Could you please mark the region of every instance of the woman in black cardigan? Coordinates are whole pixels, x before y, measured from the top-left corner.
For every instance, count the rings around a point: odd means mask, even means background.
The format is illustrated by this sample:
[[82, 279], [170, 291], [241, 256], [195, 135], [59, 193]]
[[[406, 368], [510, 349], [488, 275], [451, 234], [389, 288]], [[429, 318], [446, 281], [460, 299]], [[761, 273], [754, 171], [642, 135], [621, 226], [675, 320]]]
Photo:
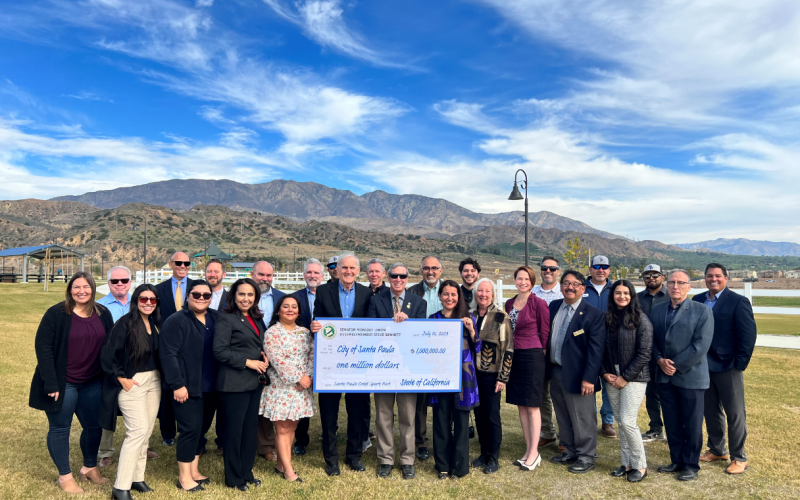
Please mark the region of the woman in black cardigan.
[[621, 448], [622, 465], [610, 474], [616, 477], [626, 477], [629, 482], [639, 482], [647, 476], [647, 466], [645, 452], [640, 431], [637, 423], [638, 411], [644, 398], [650, 375], [648, 366], [652, 353], [653, 327], [646, 315], [642, 313], [634, 286], [627, 280], [619, 280], [613, 284], [610, 290], [606, 316], [607, 339], [601, 373], [607, 384], [606, 388], [615, 418], [618, 422]]
[[178, 488], [188, 491], [204, 491], [203, 485], [211, 481], [200, 473], [198, 467], [200, 454], [204, 404], [202, 394], [203, 372], [212, 368], [204, 365], [204, 336], [210, 332], [212, 336], [217, 323], [218, 315], [216, 311], [209, 308], [212, 295], [209, 284], [201, 279], [190, 283], [187, 288], [187, 307], [170, 316], [164, 323], [161, 332], [159, 354], [166, 387], [173, 392], [173, 406], [179, 433], [176, 448], [176, 456], [179, 468]]
[[268, 363], [262, 349], [265, 327], [262, 314], [259, 309], [260, 289], [254, 280], [248, 278], [237, 280], [229, 291], [224, 311], [220, 316], [214, 340], [214, 354], [220, 363], [216, 389], [220, 392], [226, 422], [224, 450], [225, 480], [227, 486], [244, 491], [249, 489], [249, 485], [258, 486], [262, 483], [253, 476], [252, 470], [256, 457], [258, 416], [261, 395]]
[[113, 432], [116, 425], [118, 406], [122, 414], [126, 429], [125, 438], [121, 448], [116, 480], [112, 492], [112, 500], [131, 500], [130, 489], [142, 492], [154, 491], [143, 481], [147, 459], [147, 444], [152, 433], [160, 404], [161, 390], [161, 379], [158, 358], [160, 315], [156, 288], [152, 285], [144, 284], [136, 288], [130, 300], [132, 311], [119, 318], [101, 352], [101, 361], [105, 375], [103, 391], [103, 402], [100, 415], [102, 427]]
[[100, 362], [100, 351], [108, 333], [112, 329], [114, 322], [111, 313], [104, 307], [95, 303], [96, 286], [92, 275], [81, 271], [74, 274], [67, 284], [66, 299], [48, 309], [41, 321], [35, 337], [37, 364], [31, 385], [29, 404], [32, 408], [45, 411], [49, 422], [47, 441], [48, 450], [59, 472], [58, 487], [69, 493], [84, 493], [73, 478], [69, 462], [69, 440], [73, 415], [77, 415], [83, 429], [80, 441], [83, 458], [83, 466], [80, 471], [80, 479], [103, 485], [108, 481], [101, 476], [97, 468], [97, 457], [102, 431], [99, 420], [99, 413], [102, 397], [102, 372]]

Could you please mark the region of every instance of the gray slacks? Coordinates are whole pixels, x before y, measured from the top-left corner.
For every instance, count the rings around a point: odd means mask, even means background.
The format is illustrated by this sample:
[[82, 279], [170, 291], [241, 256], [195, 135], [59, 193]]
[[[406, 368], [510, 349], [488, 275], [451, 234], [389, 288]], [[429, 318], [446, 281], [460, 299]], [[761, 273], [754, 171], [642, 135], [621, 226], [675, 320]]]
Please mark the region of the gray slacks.
[[394, 465], [395, 460], [394, 445], [394, 408], [396, 400], [399, 425], [399, 452], [401, 465], [413, 465], [415, 458], [415, 416], [417, 409], [417, 393], [374, 393], [376, 413], [376, 419], [377, 457], [381, 465]]
[[704, 402], [705, 407], [704, 412], [708, 437], [708, 447], [712, 453], [719, 456], [728, 454], [726, 443], [726, 427], [731, 460], [747, 461], [744, 447], [747, 434], [743, 374], [741, 370], [732, 369], [722, 372], [710, 372], [710, 387], [705, 391]]
[[568, 392], [564, 385], [562, 375], [562, 368], [554, 365], [552, 369], [550, 390], [558, 424], [561, 444], [566, 447], [566, 452], [569, 456], [578, 458], [593, 464], [597, 457], [596, 451], [597, 445], [597, 416], [595, 395], [585, 396]]
[[[621, 455], [621, 465], [635, 469], [642, 469], [647, 468], [646, 456], [640, 429], [637, 422], [639, 409], [644, 398], [647, 386], [647, 382], [628, 382], [623, 389], [618, 389], [607, 383], [606, 390], [613, 412], [614, 416], [618, 423]], [[617, 364], [617, 373], [619, 373], [619, 368]]]
[[115, 450], [113, 446], [113, 441], [115, 432], [103, 428], [100, 445], [98, 452], [98, 458], [100, 459], [114, 456]]
[[540, 409], [541, 413], [541, 430], [540, 437], [543, 439], [555, 439], [557, 434], [553, 412], [553, 404], [550, 392], [550, 382], [549, 380], [545, 382], [542, 397], [542, 404]]

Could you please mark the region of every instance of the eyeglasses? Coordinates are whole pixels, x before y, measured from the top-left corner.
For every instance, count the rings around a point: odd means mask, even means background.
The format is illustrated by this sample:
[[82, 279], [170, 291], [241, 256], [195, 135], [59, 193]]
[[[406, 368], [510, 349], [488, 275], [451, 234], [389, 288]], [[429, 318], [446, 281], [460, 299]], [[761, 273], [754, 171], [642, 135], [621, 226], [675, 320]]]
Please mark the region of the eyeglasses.
[[672, 287], [685, 286], [689, 284], [689, 282], [681, 281], [667, 281], [666, 285], [669, 287]]
[[599, 269], [606, 270], [607, 270], [611, 267], [608, 265], [593, 265], [592, 268], [596, 270], [601, 270]]
[[128, 284], [130, 281], [131, 280], [127, 278], [125, 279], [110, 279], [109, 282], [113, 285], [119, 284], [120, 283], [124, 284]]
[[581, 283], [576, 281], [565, 281], [561, 284], [566, 288], [574, 288], [576, 289], [585, 286]]
[[650, 279], [656, 279], [662, 275], [657, 273], [655, 274], [651, 274], [643, 275], [643, 279], [647, 280]]
[[408, 275], [409, 274], [403, 274], [391, 273], [390, 276], [391, 279], [407, 279]]
[[186, 267], [190, 267], [191, 263], [190, 261], [172, 261], [175, 265], [177, 267], [182, 267], [180, 266]]
[[548, 271], [553, 273], [559, 270], [561, 268], [557, 266], [541, 266], [541, 271], [544, 272]]
[[207, 293], [195, 292], [191, 292], [191, 296], [196, 300], [200, 300], [201, 299], [206, 300], [210, 300], [212, 297], [212, 293], [206, 292]]
[[158, 297], [148, 297], [140, 296], [138, 299], [139, 303], [143, 304], [147, 304], [148, 302], [153, 305], [157, 304], [158, 299], [156, 298]]
[[426, 267], [428, 266], [422, 268], [422, 271], [427, 272], [433, 271], [437, 271], [441, 270], [441, 267], [435, 267], [437, 266], [430, 267]]

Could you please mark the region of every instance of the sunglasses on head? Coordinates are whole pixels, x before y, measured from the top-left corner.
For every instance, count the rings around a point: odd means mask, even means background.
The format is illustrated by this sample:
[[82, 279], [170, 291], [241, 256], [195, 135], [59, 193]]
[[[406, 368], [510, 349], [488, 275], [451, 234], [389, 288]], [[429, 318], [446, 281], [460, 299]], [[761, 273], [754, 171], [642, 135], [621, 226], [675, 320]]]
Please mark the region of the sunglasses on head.
[[611, 267], [608, 265], [593, 265], [592, 268], [596, 270], [602, 269], [603, 270], [607, 270]]
[[184, 267], [190, 267], [191, 263], [190, 261], [172, 261], [175, 265], [175, 266], [179, 267], [183, 266]]
[[130, 283], [130, 279], [126, 278], [124, 279], [110, 279], [109, 282], [113, 285], [115, 285], [119, 283], [126, 284]]
[[391, 279], [407, 279], [408, 275], [409, 274], [405, 274], [391, 273], [390, 276]]
[[208, 292], [204, 293], [198, 292], [191, 292], [191, 296], [196, 300], [200, 300], [201, 298], [205, 300], [210, 300], [212, 296], [212, 293]]
[[541, 268], [540, 268], [542, 272], [548, 271], [551, 272], [555, 272], [559, 270], [560, 268], [557, 266], [541, 266]]
[[148, 302], [153, 305], [157, 304], [158, 299], [156, 298], [158, 297], [148, 297], [140, 296], [138, 299], [139, 303], [143, 304], [147, 304]]

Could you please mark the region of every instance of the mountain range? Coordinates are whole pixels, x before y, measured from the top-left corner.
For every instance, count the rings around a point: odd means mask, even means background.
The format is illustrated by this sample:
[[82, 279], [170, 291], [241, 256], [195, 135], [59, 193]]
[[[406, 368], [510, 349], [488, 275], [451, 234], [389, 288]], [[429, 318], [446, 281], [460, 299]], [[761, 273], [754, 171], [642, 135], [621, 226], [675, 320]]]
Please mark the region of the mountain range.
[[789, 242], [777, 242], [754, 240], [739, 238], [734, 239], [718, 238], [719, 239], [692, 243], [676, 244], [676, 246], [687, 250], [708, 250], [712, 251], [738, 255], [763, 256], [800, 256], [800, 244]]

